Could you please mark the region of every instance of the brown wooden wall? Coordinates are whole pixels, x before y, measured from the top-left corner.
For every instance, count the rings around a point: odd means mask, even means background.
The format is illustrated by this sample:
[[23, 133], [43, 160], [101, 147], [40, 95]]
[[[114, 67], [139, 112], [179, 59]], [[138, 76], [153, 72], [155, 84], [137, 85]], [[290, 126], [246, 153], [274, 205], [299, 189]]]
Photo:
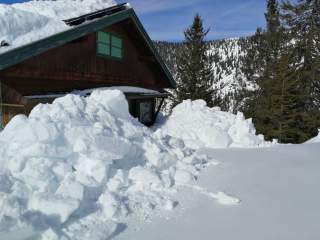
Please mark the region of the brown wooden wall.
[[[124, 56], [122, 60], [100, 57], [96, 53], [96, 32], [59, 47], [50, 50], [46, 52], [7, 69], [0, 71], [0, 79], [3, 85], [23, 96], [30, 95], [35, 95], [56, 92], [65, 92], [77, 89], [84, 89], [104, 86], [125, 85], [136, 86], [155, 89], [161, 89], [170, 86], [163, 72], [157, 63], [149, 50], [130, 20], [126, 20], [104, 30], [106, 30], [122, 37], [124, 46]], [[8, 94], [3, 93], [4, 98], [3, 102], [13, 101], [5, 98]]]

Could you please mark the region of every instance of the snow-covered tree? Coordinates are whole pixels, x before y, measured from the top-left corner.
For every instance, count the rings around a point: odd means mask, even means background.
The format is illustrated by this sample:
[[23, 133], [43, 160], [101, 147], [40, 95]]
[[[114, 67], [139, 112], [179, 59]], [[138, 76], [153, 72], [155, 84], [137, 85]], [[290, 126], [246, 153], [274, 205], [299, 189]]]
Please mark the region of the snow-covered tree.
[[296, 82], [295, 88], [290, 94], [291, 96], [295, 96], [296, 108], [294, 109], [296, 118], [295, 127], [296, 131], [298, 134], [297, 141], [301, 142], [317, 134], [317, 129], [319, 126], [319, 119], [320, 115], [319, 111], [320, 105], [320, 53], [320, 0], [300, 0], [294, 4], [288, 1], [285, 1], [282, 6], [284, 27], [285, 27], [289, 36], [288, 46], [290, 55], [290, 71], [294, 73], [291, 80]]

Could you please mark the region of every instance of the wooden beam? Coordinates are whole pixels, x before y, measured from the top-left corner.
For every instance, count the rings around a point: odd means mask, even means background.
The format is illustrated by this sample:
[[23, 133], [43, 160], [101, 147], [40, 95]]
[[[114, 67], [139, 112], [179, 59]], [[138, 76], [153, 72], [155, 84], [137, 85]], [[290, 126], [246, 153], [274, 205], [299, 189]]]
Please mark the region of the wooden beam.
[[25, 108], [25, 105], [19, 104], [12, 104], [4, 103], [0, 103], [0, 106], [9, 107], [24, 108]]

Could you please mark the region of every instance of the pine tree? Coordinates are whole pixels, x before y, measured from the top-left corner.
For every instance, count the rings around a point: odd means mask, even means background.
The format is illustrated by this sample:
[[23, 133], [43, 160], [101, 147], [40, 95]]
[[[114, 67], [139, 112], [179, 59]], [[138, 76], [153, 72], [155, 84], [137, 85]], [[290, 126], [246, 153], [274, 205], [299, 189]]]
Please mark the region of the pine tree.
[[184, 48], [178, 58], [179, 65], [177, 67], [177, 80], [178, 84], [176, 94], [175, 105], [187, 99], [195, 100], [202, 99], [207, 102], [208, 106], [212, 106], [214, 103], [216, 91], [213, 86], [214, 80], [213, 72], [212, 68], [213, 58], [209, 51], [209, 45], [206, 43], [205, 38], [209, 31], [204, 29], [203, 25], [203, 21], [200, 16], [197, 14], [192, 25], [184, 32], [185, 40]]
[[247, 79], [251, 81], [255, 84], [257, 84], [257, 81], [259, 77], [263, 74], [265, 68], [266, 62], [267, 53], [267, 49], [265, 41], [265, 34], [261, 28], [258, 28], [253, 36], [249, 38], [249, 43], [246, 47], [246, 52], [245, 56], [242, 60], [243, 64], [242, 66], [242, 70], [246, 76], [246, 80]]
[[253, 72], [254, 80], [258, 87], [254, 94], [250, 99], [249, 103], [251, 103], [249, 111], [250, 117], [253, 117], [258, 132], [263, 133], [267, 139], [277, 138], [280, 142], [289, 143], [300, 143], [308, 139], [316, 134], [319, 118], [320, 89], [319, 76], [319, 34], [320, 26], [319, 13], [319, 0], [301, 0], [296, 4], [292, 4], [286, 0], [281, 7], [284, 26], [281, 24], [279, 7], [277, 0], [268, 0], [266, 16], [267, 27], [266, 31], [258, 31], [254, 38], [259, 43], [256, 47], [256, 68]]
[[299, 119], [296, 137], [297, 141], [301, 142], [310, 138], [317, 134], [317, 129], [319, 126], [319, 112], [320, 94], [319, 89], [320, 85], [319, 64], [319, 60], [320, 56], [319, 52], [320, 44], [320, 0], [299, 0], [297, 4], [293, 4], [288, 1], [284, 2], [282, 6], [283, 12], [283, 18], [287, 31], [290, 35], [290, 42], [289, 49], [292, 61], [292, 72], [296, 73], [292, 76], [295, 80], [296, 88], [291, 97], [295, 99], [296, 102], [295, 115], [291, 117]]
[[245, 58], [243, 59], [244, 63], [243, 69], [248, 78], [256, 84], [260, 77], [264, 75], [268, 64], [273, 61], [273, 62], [278, 58], [281, 38], [281, 29], [280, 16], [278, 2], [275, 0], [268, 0], [267, 5], [267, 10], [265, 14], [266, 23], [267, 27], [266, 31], [260, 28], [257, 29], [255, 34], [250, 39], [250, 43], [247, 47], [247, 53]]
[[253, 47], [249, 53], [249, 61], [253, 58], [251, 76], [247, 76], [256, 83], [257, 89], [252, 94], [247, 102], [247, 109], [245, 109], [246, 115], [252, 117], [258, 131], [258, 132], [263, 133], [268, 140], [279, 137], [278, 131], [280, 123], [279, 107], [281, 109], [280, 98], [275, 100], [275, 96], [279, 96], [279, 89], [281, 93], [281, 80], [279, 77], [280, 71], [277, 71], [282, 52], [282, 45], [283, 33], [280, 22], [280, 15], [278, 3], [276, 0], [268, 0], [267, 7], [267, 11], [265, 15], [267, 26], [266, 32], [259, 28], [251, 41]]
[[277, 0], [268, 0], [267, 7], [267, 12], [265, 13], [265, 17], [267, 25], [266, 34], [266, 38], [268, 57], [267, 58], [268, 64], [270, 61], [272, 65], [273, 64], [279, 59], [280, 53], [281, 42], [284, 35], [283, 34], [283, 30], [280, 21], [280, 14], [279, 5]]
[[277, 0], [269, 0], [267, 3], [267, 12], [265, 13], [265, 17], [267, 24], [267, 32], [272, 33], [277, 33], [280, 27], [280, 15], [279, 8]]

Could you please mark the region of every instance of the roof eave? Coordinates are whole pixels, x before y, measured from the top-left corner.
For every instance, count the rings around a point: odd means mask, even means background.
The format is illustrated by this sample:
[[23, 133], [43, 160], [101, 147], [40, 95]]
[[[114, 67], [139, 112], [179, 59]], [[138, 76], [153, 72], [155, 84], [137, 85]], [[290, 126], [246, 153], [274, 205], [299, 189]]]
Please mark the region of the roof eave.
[[159, 54], [155, 47], [153, 43], [142, 24], [136, 14], [134, 10], [132, 9], [128, 9], [131, 10], [130, 13], [130, 14], [136, 25], [137, 29], [139, 29], [140, 33], [148, 44], [148, 46], [153, 53], [155, 55], [156, 59], [161, 66], [165, 73], [169, 81], [172, 88], [176, 88], [176, 82], [173, 77], [168, 68]]

